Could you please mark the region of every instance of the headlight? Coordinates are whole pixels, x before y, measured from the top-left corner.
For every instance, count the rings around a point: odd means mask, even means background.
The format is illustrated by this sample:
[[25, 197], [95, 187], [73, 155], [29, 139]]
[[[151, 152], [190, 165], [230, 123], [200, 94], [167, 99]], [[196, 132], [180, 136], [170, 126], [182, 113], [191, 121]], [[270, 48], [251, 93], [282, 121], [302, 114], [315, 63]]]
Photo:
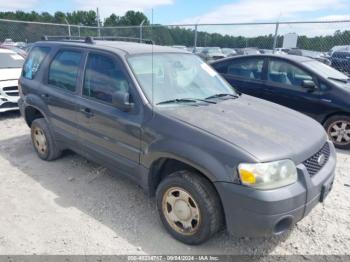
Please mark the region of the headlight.
[[263, 163], [249, 164], [245, 163], [239, 164], [238, 169], [241, 182], [245, 185], [251, 187], [265, 190], [279, 188], [297, 182], [297, 172], [295, 164], [290, 160], [281, 160], [267, 163]]

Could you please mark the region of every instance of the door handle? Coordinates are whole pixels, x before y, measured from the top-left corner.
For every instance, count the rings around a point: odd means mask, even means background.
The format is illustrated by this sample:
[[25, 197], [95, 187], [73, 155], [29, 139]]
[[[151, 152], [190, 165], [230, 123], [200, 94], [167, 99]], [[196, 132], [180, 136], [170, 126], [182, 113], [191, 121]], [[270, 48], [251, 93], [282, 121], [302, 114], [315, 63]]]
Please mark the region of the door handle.
[[48, 99], [49, 97], [49, 95], [47, 94], [41, 94], [41, 97], [44, 99]]
[[80, 112], [84, 114], [87, 118], [89, 118], [93, 116], [93, 114], [90, 108], [83, 108], [79, 110], [81, 111]]

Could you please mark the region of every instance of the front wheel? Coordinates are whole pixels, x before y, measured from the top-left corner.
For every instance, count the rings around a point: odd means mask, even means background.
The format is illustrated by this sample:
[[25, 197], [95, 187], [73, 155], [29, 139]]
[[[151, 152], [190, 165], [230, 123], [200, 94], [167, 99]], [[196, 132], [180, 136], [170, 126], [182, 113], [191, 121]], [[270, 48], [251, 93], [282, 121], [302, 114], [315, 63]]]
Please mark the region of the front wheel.
[[188, 171], [177, 171], [164, 179], [157, 188], [156, 198], [158, 210], [163, 224], [169, 233], [176, 239], [184, 243], [194, 245], [203, 243], [207, 240], [223, 226], [224, 221], [222, 208], [220, 200], [213, 186], [209, 181], [198, 174]]
[[334, 144], [336, 148], [342, 149], [346, 149], [346, 150], [350, 149], [350, 118], [349, 116], [341, 115], [335, 115], [337, 116], [333, 116], [326, 120], [324, 124], [324, 126], [328, 135], [330, 139]]

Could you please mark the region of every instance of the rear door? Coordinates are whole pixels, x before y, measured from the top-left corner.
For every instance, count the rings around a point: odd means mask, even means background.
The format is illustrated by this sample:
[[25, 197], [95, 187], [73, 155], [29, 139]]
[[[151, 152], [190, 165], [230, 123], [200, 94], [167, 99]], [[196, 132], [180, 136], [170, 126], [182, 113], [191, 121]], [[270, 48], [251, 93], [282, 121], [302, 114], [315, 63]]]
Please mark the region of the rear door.
[[40, 94], [42, 101], [43, 99], [48, 108], [51, 125], [58, 136], [58, 138], [63, 137], [64, 141], [68, 140], [74, 144], [77, 140], [77, 130], [76, 126], [77, 116], [77, 106], [76, 101], [78, 97], [78, 93], [81, 74], [81, 68], [83, 67], [84, 53], [81, 49], [75, 48], [66, 47], [62, 48], [58, 48], [54, 54], [52, 59], [46, 68], [48, 68], [45, 74], [43, 82], [40, 87]]
[[[122, 62], [116, 55], [104, 52], [90, 51], [87, 57], [82, 85], [83, 85], [80, 99], [78, 101], [79, 112], [77, 120], [79, 127], [79, 139], [89, 158], [93, 158], [107, 165], [111, 168], [122, 172], [130, 176], [135, 174], [135, 170], [139, 167], [142, 112], [142, 107], [141, 107], [131, 80], [125, 70]], [[130, 93], [132, 101], [135, 105], [131, 111], [127, 112], [122, 111], [112, 105], [112, 94], [117, 91]]]
[[218, 64], [214, 65], [218, 72], [234, 87], [239, 91], [246, 94], [258, 97], [260, 97], [261, 90], [264, 86], [264, 68], [265, 61], [264, 57], [243, 57], [226, 61], [222, 66]]
[[[287, 60], [276, 58], [269, 58], [268, 63], [267, 80], [261, 97], [265, 99], [285, 106], [306, 114], [316, 119], [318, 119], [320, 115], [326, 114], [328, 107], [327, 102], [324, 98], [324, 91], [319, 86], [317, 77], [313, 74], [302, 68], [298, 65]], [[317, 88], [313, 89], [302, 88], [302, 85], [303, 80], [311, 80], [315, 82]]]

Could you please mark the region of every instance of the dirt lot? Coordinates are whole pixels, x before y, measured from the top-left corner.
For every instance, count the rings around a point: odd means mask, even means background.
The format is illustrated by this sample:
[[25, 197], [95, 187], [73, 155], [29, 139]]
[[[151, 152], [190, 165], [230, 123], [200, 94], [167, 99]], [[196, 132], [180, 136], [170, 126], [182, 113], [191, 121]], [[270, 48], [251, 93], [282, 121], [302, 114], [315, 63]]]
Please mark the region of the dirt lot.
[[334, 188], [324, 205], [319, 205], [289, 233], [280, 237], [252, 239], [248, 238], [236, 238], [223, 232], [201, 246], [191, 247], [180, 243], [171, 238], [164, 230], [156, 212], [154, 200], [147, 198], [141, 190], [129, 181], [121, 177], [113, 175], [107, 170], [71, 153], [56, 161], [48, 163], [40, 160], [33, 151], [29, 136], [29, 130], [17, 113], [7, 113], [0, 117], [0, 254], [144, 254], [350, 254], [350, 152], [338, 152], [338, 162], [336, 179]]

